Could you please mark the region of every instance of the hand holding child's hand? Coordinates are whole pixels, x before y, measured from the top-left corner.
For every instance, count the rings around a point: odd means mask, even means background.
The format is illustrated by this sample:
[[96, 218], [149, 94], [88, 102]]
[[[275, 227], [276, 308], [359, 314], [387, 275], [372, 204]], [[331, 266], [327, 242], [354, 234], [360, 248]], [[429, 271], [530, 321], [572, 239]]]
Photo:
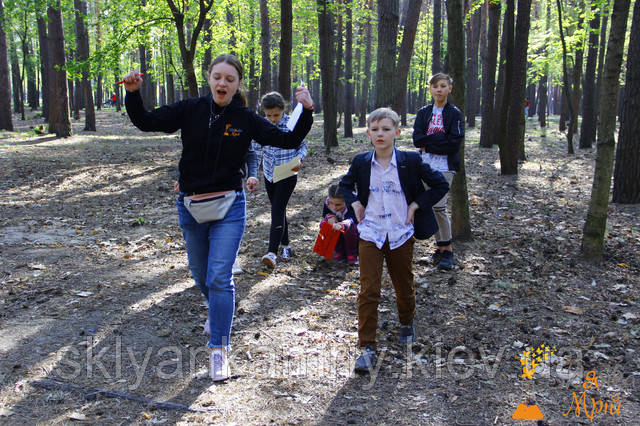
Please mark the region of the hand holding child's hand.
[[253, 177], [249, 177], [246, 181], [246, 187], [248, 191], [252, 193], [256, 191], [258, 187], [259, 182], [257, 178]]
[[365, 208], [359, 201], [355, 201], [357, 202], [352, 203], [352, 207], [353, 207], [356, 218], [358, 221], [358, 223], [361, 223], [365, 216]]
[[329, 216], [328, 215], [327, 220], [328, 223], [333, 225], [333, 224], [337, 223], [337, 218], [334, 216]]
[[419, 207], [419, 206], [416, 202], [412, 202], [408, 207], [407, 215], [407, 219], [405, 225], [408, 225], [409, 223], [413, 224], [414, 222], [414, 218], [415, 212]]

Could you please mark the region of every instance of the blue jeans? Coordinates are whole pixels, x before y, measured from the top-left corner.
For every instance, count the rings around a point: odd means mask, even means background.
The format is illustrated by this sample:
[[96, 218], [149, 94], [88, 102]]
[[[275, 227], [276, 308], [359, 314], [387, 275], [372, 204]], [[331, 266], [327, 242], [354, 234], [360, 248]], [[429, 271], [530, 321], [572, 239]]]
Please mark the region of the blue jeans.
[[186, 244], [189, 268], [196, 283], [207, 300], [209, 307], [209, 319], [211, 330], [209, 348], [222, 347], [230, 349], [230, 337], [235, 305], [235, 285], [233, 280], [232, 269], [242, 238], [246, 221], [244, 192], [237, 192], [236, 199], [223, 219], [216, 221], [198, 224], [183, 204], [183, 194], [180, 195], [176, 203], [179, 217], [179, 221]]

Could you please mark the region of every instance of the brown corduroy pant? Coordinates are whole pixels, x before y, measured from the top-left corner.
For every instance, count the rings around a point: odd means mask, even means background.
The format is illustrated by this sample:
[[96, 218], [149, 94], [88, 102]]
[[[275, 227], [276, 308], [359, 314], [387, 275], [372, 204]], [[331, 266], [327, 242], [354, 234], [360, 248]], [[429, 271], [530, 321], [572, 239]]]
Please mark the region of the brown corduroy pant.
[[407, 325], [412, 322], [415, 311], [415, 290], [412, 270], [414, 239], [412, 236], [405, 244], [393, 250], [389, 248], [388, 239], [380, 250], [374, 243], [360, 239], [359, 246], [360, 280], [361, 287], [358, 297], [358, 332], [359, 346], [376, 345], [376, 334], [378, 318], [378, 306], [381, 296], [381, 285], [383, 260], [386, 260], [387, 268], [395, 291], [399, 320], [402, 325]]

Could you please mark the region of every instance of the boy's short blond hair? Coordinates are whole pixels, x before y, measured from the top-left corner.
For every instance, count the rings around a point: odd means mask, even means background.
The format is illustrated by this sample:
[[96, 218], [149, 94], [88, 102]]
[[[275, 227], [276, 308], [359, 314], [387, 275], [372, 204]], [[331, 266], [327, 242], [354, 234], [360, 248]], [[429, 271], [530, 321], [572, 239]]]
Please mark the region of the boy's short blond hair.
[[371, 123], [379, 121], [386, 118], [390, 119], [395, 127], [398, 128], [400, 120], [398, 114], [390, 108], [378, 108], [369, 114], [367, 118], [367, 126], [370, 126]]
[[452, 86], [453, 82], [453, 80], [451, 76], [445, 73], [437, 73], [431, 77], [429, 81], [430, 86], [431, 85], [435, 85], [434, 84], [441, 80], [447, 80], [449, 86]]

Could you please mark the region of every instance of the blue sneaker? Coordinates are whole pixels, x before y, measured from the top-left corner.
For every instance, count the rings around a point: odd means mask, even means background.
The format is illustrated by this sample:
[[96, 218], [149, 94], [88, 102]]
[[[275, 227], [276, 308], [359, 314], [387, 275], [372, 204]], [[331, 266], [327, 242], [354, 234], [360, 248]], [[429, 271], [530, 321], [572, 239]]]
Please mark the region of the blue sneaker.
[[411, 324], [405, 325], [400, 327], [399, 336], [399, 341], [402, 343], [410, 343], [414, 342], [415, 338], [415, 330], [413, 324], [413, 322], [409, 323]]
[[376, 351], [372, 345], [366, 345], [361, 354], [356, 361], [354, 369], [355, 372], [361, 374], [368, 374], [373, 371], [376, 361]]
[[448, 250], [446, 250], [442, 252], [442, 253], [438, 266], [440, 269], [451, 270], [454, 268], [454, 261], [453, 252]]

